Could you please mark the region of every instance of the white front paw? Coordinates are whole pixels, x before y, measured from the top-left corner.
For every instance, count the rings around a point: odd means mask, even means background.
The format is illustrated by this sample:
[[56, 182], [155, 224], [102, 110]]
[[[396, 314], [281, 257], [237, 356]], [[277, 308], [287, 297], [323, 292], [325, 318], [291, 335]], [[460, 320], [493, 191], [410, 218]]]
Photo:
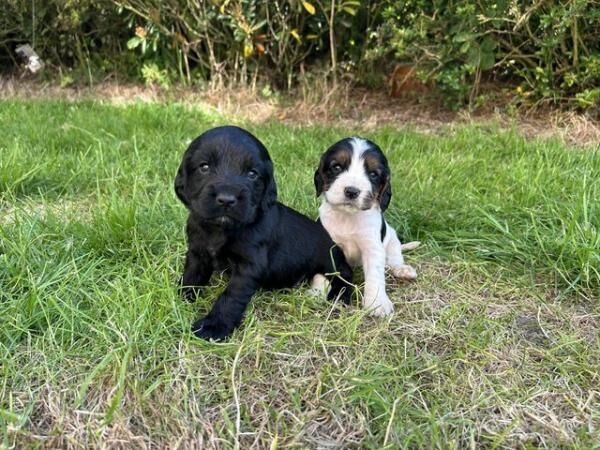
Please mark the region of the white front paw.
[[399, 266], [391, 268], [391, 272], [393, 276], [399, 279], [406, 280], [415, 280], [417, 277], [417, 272], [413, 267], [409, 265], [404, 264]]
[[365, 301], [364, 306], [369, 312], [370, 315], [378, 317], [384, 317], [388, 316], [392, 314], [394, 310], [393, 304], [387, 295], [385, 293], [376, 296], [372, 301]]

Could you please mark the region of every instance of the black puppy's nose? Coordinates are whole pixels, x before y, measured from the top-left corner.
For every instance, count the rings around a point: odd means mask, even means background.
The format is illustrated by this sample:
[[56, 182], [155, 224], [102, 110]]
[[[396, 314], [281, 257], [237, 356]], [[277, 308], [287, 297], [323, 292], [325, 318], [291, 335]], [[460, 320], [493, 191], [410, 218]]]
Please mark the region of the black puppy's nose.
[[229, 207], [233, 206], [237, 203], [237, 199], [235, 195], [227, 193], [221, 193], [216, 196], [216, 201], [220, 206]]
[[360, 192], [360, 190], [354, 187], [347, 187], [344, 190], [344, 192], [345, 196], [349, 199], [355, 199], [359, 196]]

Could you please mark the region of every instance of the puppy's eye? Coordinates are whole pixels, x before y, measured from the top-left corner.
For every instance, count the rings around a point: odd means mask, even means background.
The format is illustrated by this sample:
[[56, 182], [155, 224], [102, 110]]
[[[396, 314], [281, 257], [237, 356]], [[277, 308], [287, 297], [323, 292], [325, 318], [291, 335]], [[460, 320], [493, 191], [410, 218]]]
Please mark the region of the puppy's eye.
[[249, 172], [248, 170], [247, 177], [251, 180], [256, 180], [258, 177], [258, 172], [255, 170], [250, 170]]
[[371, 171], [368, 175], [371, 181], [377, 181], [379, 178], [379, 176], [377, 172]]
[[200, 173], [205, 174], [209, 172], [210, 168], [209, 164], [205, 163], [204, 163], [200, 165], [198, 169]]
[[332, 170], [333, 174], [337, 174], [336, 175], [342, 172], [342, 167], [340, 164], [336, 163], [334, 163], [331, 167], [331, 172]]

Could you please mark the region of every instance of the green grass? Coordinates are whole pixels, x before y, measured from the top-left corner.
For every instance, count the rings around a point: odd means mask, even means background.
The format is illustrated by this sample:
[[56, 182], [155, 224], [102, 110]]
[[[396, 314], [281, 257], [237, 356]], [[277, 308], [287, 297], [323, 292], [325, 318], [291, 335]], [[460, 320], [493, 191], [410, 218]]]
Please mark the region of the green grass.
[[[197, 304], [187, 305], [178, 298], [175, 285], [183, 266], [185, 210], [173, 194], [172, 180], [187, 142], [207, 128], [229, 120], [181, 105], [109, 105], [52, 101], [5, 101], [0, 104], [0, 418], [0, 448], [178, 447], [183, 448], [316, 448], [597, 447], [600, 437], [600, 301], [600, 159], [598, 150], [583, 151], [551, 141], [530, 140], [496, 126], [454, 126], [435, 136], [390, 127], [365, 134], [384, 148], [392, 164], [394, 193], [388, 219], [406, 240], [420, 239], [425, 244], [406, 258], [420, 272], [417, 283], [389, 286], [397, 311], [391, 320], [369, 319], [358, 307], [338, 308], [300, 288], [256, 295], [243, 325], [226, 344], [197, 341], [188, 330], [193, 319], [207, 311], [226, 281], [216, 276]], [[246, 126], [268, 146], [275, 163], [280, 200], [315, 218], [317, 206], [311, 178], [321, 152], [334, 141], [357, 130], [326, 127], [292, 127], [272, 123]]]

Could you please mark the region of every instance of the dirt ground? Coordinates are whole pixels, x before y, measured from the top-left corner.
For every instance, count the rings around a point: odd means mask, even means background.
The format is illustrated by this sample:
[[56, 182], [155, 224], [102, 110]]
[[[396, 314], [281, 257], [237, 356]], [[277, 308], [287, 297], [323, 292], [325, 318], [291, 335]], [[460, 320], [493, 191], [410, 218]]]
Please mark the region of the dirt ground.
[[291, 97], [270, 93], [266, 96], [257, 89], [241, 88], [217, 90], [175, 87], [166, 90], [153, 86], [110, 81], [87, 87], [62, 87], [55, 83], [13, 78], [0, 78], [0, 99], [19, 98], [47, 98], [78, 100], [98, 100], [118, 104], [134, 102], [167, 102], [174, 101], [192, 105], [201, 105], [221, 114], [254, 123], [273, 121], [299, 125], [328, 124], [365, 131], [382, 126], [411, 126], [421, 132], [436, 134], [449, 127], [467, 123], [496, 123], [506, 127], [516, 127], [527, 137], [556, 138], [579, 149], [600, 148], [600, 121], [586, 114], [549, 108], [521, 110], [511, 114], [507, 113], [510, 109], [500, 105], [488, 105], [475, 111], [452, 111], [440, 105], [413, 98], [391, 98], [386, 91], [376, 91], [345, 85], [334, 90], [325, 91], [322, 87], [317, 87], [315, 92], [299, 92]]

